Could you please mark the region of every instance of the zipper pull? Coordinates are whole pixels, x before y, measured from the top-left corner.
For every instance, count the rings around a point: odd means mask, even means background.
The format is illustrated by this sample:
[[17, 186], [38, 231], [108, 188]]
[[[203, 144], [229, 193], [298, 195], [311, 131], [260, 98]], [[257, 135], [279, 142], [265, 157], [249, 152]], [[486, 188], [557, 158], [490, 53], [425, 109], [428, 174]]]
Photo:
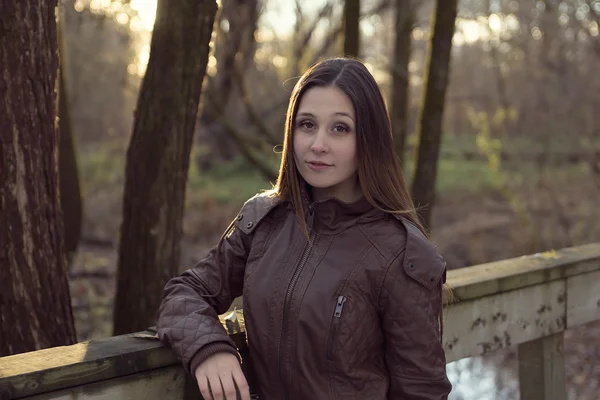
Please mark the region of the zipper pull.
[[334, 316], [337, 318], [341, 317], [342, 312], [345, 301], [346, 303], [347, 298], [344, 296], [339, 296], [337, 300]]
[[313, 230], [314, 220], [314, 209], [310, 204], [309, 206], [309, 212], [308, 216], [307, 227], [308, 231], [312, 231]]

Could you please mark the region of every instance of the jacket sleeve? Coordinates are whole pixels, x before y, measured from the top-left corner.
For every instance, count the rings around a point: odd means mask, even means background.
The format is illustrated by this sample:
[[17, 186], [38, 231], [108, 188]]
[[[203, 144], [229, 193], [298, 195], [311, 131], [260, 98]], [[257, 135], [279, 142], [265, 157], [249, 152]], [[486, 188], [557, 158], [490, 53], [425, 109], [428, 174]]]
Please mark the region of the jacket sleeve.
[[445, 262], [425, 237], [414, 231], [409, 230], [406, 249], [389, 266], [380, 294], [380, 302], [383, 328], [385, 337], [385, 346], [386, 362], [390, 377], [390, 386], [387, 399], [436, 400], [447, 399], [452, 387], [447, 377], [445, 353], [442, 343], [440, 320], [442, 316], [442, 284], [445, 279]]
[[206, 257], [181, 275], [168, 281], [164, 290], [164, 297], [158, 312], [157, 330], [160, 339], [171, 347], [188, 373], [193, 374], [197, 366], [210, 356], [218, 352], [229, 352], [239, 357], [236, 347], [217, 316], [228, 310], [234, 299], [242, 294], [245, 264], [249, 248], [249, 237], [239, 229], [234, 229], [232, 233], [224, 238], [221, 245], [219, 261], [220, 265], [216, 263], [217, 246], [211, 250]]
[[244, 204], [233, 225], [233, 229], [223, 238], [220, 248], [218, 265], [216, 254], [218, 246], [212, 249], [205, 258], [179, 276], [168, 281], [164, 290], [164, 297], [158, 311], [157, 328], [159, 338], [172, 348], [187, 372], [193, 375], [197, 367], [210, 356], [219, 352], [229, 352], [239, 357], [237, 350], [218, 317], [229, 309], [234, 299], [242, 294], [246, 262], [250, 251], [254, 231], [261, 221], [278, 202], [265, 194], [259, 194], [250, 199]]

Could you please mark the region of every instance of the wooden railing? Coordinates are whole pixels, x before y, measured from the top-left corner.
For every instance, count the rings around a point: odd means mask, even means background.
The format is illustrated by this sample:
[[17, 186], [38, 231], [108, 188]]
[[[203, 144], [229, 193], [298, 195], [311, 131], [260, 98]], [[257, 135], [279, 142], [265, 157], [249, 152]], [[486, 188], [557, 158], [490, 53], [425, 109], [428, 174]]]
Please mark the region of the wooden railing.
[[[581, 246], [454, 270], [448, 273], [448, 281], [453, 290], [456, 301], [449, 306], [445, 314], [444, 344], [448, 362], [492, 352], [512, 346], [518, 345], [520, 393], [523, 400], [551, 399], [566, 400], [564, 371], [563, 332], [569, 328], [600, 319], [600, 243]], [[0, 358], [0, 399], [7, 399], [136, 399], [154, 400], [200, 398], [194, 381], [186, 375], [171, 351], [158, 341], [153, 331], [142, 332]], [[245, 343], [244, 334], [235, 333], [231, 336], [241, 349]], [[238, 315], [243, 327], [243, 316]]]

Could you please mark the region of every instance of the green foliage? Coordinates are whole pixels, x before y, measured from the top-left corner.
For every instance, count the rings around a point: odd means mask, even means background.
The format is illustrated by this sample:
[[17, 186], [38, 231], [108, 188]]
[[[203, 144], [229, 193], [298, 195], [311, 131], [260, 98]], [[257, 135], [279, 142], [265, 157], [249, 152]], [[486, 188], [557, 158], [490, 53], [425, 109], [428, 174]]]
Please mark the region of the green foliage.
[[[517, 209], [522, 209], [516, 194], [521, 187], [535, 185], [537, 181], [537, 168], [535, 164], [527, 162], [510, 165], [501, 165], [498, 152], [507, 146], [500, 139], [491, 137], [486, 128], [490, 121], [480, 116], [480, 132], [477, 136], [467, 135], [455, 135], [447, 133], [443, 136], [442, 153], [450, 156], [440, 158], [437, 183], [437, 193], [442, 194], [462, 192], [472, 194], [495, 192], [506, 196]], [[271, 188], [271, 184], [256, 169], [240, 156], [229, 162], [220, 164], [205, 172], [199, 171], [195, 159], [197, 155], [206, 150], [197, 147], [192, 150], [187, 189], [188, 202], [199, 204], [210, 202], [219, 205], [240, 205], [248, 198], [262, 190]], [[122, 191], [125, 163], [126, 143], [115, 141], [108, 141], [88, 148], [82, 148], [80, 152], [80, 171], [84, 196], [89, 196], [102, 191], [109, 191], [118, 197]], [[554, 166], [550, 165], [546, 168], [552, 168], [553, 179], [558, 182], [568, 182], [589, 175], [588, 166], [584, 164]], [[520, 141], [511, 140], [511, 151], [522, 151], [534, 148], [530, 140], [524, 139]], [[413, 155], [409, 155], [404, 162], [405, 176], [409, 179], [412, 175], [414, 160]], [[475, 152], [486, 156], [479, 159], [466, 160], [459, 156], [465, 152]], [[274, 153], [269, 155], [269, 163], [274, 171], [278, 169], [280, 156]], [[120, 198], [116, 198], [115, 202], [120, 202]]]
[[[438, 164], [438, 173], [436, 181], [436, 191], [438, 194], [462, 192], [469, 194], [476, 194], [482, 192], [498, 191], [500, 187], [500, 183], [495, 175], [485, 163], [475, 160], [447, 159], [441, 158]], [[407, 157], [404, 164], [404, 173], [408, 183], [410, 186], [410, 179], [413, 175], [414, 161], [414, 157]]]
[[126, 144], [122, 141], [105, 141], [100, 144], [96, 144], [86, 147], [80, 149], [78, 162], [80, 171], [80, 177], [84, 194], [92, 193], [99, 189], [110, 189], [123, 184], [125, 171], [125, 158]]
[[[196, 200], [209, 199], [219, 204], [229, 204], [242, 202], [261, 190], [271, 188], [271, 184], [241, 156], [230, 162], [217, 165], [208, 172], [200, 172], [195, 161], [196, 154], [203, 150], [195, 147], [192, 152], [189, 168], [187, 190], [188, 196]], [[92, 195], [100, 191], [114, 191], [116, 195], [121, 193], [124, 180], [126, 148], [127, 144], [122, 141], [108, 141], [86, 148], [80, 150], [81, 179], [85, 195]], [[269, 163], [274, 171], [278, 169], [280, 157], [273, 153], [269, 158]]]
[[476, 143], [479, 150], [487, 159], [488, 167], [498, 182], [500, 191], [507, 199], [519, 217], [523, 224], [527, 224], [526, 217], [527, 212], [524, 203], [514, 191], [512, 185], [516, 182], [508, 176], [507, 171], [501, 168], [501, 154], [503, 150], [503, 142], [498, 138], [492, 136], [492, 130], [495, 126], [501, 128], [509, 114], [500, 109], [492, 117], [484, 112], [476, 113], [471, 109], [468, 110], [469, 118], [473, 126], [480, 131], [476, 135]]
[[[199, 171], [195, 162], [190, 162], [190, 169], [188, 177], [188, 184], [187, 188], [188, 198], [209, 198], [219, 204], [230, 204], [234, 203], [241, 204], [246, 200], [263, 189], [270, 189], [272, 185], [265, 178], [257, 169], [247, 163], [243, 157], [239, 156], [230, 162], [221, 164], [216, 166], [208, 172], [203, 172]], [[273, 153], [268, 160], [273, 170], [277, 170], [279, 165], [279, 156]], [[191, 159], [194, 160], [194, 152]]]

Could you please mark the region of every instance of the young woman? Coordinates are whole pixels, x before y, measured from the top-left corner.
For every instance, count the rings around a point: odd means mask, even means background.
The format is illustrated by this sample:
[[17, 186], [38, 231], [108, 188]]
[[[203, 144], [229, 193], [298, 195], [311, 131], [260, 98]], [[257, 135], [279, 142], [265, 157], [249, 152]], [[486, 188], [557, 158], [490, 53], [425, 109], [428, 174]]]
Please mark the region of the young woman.
[[441, 341], [442, 285], [445, 280], [445, 262], [430, 243], [417, 217], [396, 156], [386, 106], [376, 82], [363, 64], [353, 59], [338, 58], [322, 61], [308, 70], [296, 84], [289, 102], [282, 159], [276, 188], [249, 198], [218, 244], [198, 265], [167, 283], [157, 325], [160, 338], [172, 347], [189, 373], [195, 376], [204, 399], [235, 399], [236, 385], [243, 400], [250, 399], [247, 382], [241, 369], [239, 355], [217, 317], [227, 311], [235, 297], [242, 296], [252, 372], [257, 376], [254, 389], [261, 399], [428, 399], [446, 399], [451, 387], [446, 375], [444, 350]]

